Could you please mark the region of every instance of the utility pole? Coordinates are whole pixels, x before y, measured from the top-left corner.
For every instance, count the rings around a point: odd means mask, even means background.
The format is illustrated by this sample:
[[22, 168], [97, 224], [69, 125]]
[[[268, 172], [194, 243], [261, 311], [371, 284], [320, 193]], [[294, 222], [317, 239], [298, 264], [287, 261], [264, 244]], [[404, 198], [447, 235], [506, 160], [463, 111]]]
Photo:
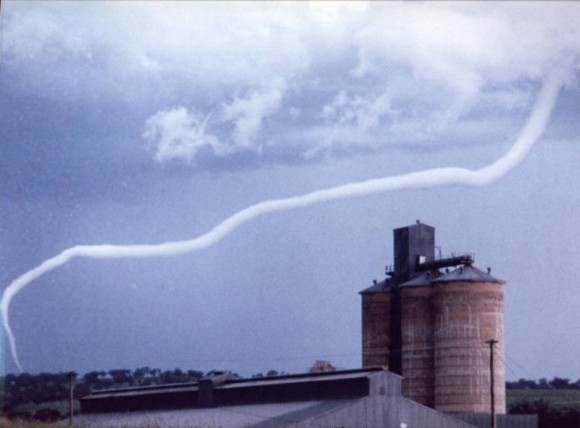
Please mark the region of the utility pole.
[[498, 343], [498, 341], [494, 339], [487, 340], [485, 343], [489, 344], [490, 352], [490, 384], [491, 406], [491, 425], [490, 423], [491, 428], [496, 428], [495, 407], [494, 382], [494, 345]]
[[71, 372], [69, 374], [69, 425], [73, 426], [72, 425], [73, 423], [74, 405], [74, 385], [76, 374], [77, 373]]

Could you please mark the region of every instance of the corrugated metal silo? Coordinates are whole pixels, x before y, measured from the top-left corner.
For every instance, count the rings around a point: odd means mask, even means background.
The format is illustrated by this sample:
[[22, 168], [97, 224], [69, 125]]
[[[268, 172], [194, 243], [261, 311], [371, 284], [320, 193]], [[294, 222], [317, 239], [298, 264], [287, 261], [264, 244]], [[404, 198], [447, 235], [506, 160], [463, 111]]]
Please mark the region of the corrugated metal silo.
[[418, 277], [400, 285], [401, 299], [402, 334], [401, 339], [402, 363], [402, 371], [404, 375], [402, 386], [404, 396], [429, 407], [433, 407], [435, 402], [434, 395], [434, 364], [433, 341], [433, 328], [434, 324], [432, 302], [433, 288], [430, 281], [430, 273], [424, 273]]
[[363, 367], [380, 366], [389, 366], [389, 356], [391, 345], [391, 302], [392, 298], [391, 287], [388, 280], [375, 283], [373, 286], [360, 292], [362, 299], [362, 325], [363, 359], [362, 363]]
[[490, 389], [489, 347], [485, 342], [491, 338], [498, 341], [494, 351], [496, 357], [494, 366], [495, 396], [495, 413], [505, 413], [505, 370], [503, 360], [504, 347], [503, 298], [503, 281], [496, 279], [489, 275], [470, 265], [466, 265], [431, 282], [435, 285], [433, 298], [435, 322], [434, 349], [435, 389], [435, 409], [444, 412], [469, 413], [489, 413], [491, 404]]
[[402, 373], [401, 325], [402, 317], [401, 295], [399, 285], [413, 278], [418, 273], [418, 266], [422, 263], [434, 261], [435, 228], [417, 221], [416, 224], [393, 230], [394, 256], [394, 272], [391, 268], [387, 269], [389, 278], [361, 292], [362, 300], [362, 317], [363, 367], [378, 365], [388, 366], [389, 370], [398, 374]]

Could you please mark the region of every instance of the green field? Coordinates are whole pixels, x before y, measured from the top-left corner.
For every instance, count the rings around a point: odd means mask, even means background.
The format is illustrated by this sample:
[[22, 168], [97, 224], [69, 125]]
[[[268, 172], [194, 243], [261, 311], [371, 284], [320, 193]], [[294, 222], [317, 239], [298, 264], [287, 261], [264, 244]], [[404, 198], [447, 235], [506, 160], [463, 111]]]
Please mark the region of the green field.
[[506, 403], [508, 410], [510, 405], [518, 402], [525, 401], [534, 402], [532, 401], [542, 400], [557, 408], [562, 408], [566, 407], [580, 411], [580, 389], [506, 389]]

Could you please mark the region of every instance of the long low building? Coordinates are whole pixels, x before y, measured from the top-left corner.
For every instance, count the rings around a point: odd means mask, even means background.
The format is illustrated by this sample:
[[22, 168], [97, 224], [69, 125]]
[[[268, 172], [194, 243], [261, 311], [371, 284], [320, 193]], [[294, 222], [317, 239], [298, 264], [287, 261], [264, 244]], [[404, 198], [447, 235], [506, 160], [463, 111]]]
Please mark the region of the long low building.
[[[151, 426], [232, 428], [251, 427], [257, 428], [366, 427], [409, 428], [413, 427], [436, 428], [463, 428], [483, 426], [472, 420], [468, 423], [450, 415], [444, 414], [401, 396], [401, 377], [381, 367], [363, 369], [248, 379], [234, 379], [222, 373], [193, 383], [95, 391], [81, 399], [81, 415], [76, 418], [76, 422], [89, 426]], [[538, 425], [536, 417], [520, 417], [513, 420], [509, 427], [534, 428]], [[506, 426], [499, 421], [498, 427]]]

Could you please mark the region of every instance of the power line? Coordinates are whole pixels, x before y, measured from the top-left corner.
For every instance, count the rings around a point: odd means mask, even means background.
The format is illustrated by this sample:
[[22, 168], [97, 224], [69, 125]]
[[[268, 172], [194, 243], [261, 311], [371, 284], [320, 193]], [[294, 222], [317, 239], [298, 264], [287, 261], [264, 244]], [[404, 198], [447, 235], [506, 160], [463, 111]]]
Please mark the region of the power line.
[[509, 359], [509, 360], [515, 364], [521, 369], [534, 379], [538, 378], [538, 379], [540, 378], [533, 374], [528, 370], [520, 364], [514, 359], [508, 355], [505, 356]]

